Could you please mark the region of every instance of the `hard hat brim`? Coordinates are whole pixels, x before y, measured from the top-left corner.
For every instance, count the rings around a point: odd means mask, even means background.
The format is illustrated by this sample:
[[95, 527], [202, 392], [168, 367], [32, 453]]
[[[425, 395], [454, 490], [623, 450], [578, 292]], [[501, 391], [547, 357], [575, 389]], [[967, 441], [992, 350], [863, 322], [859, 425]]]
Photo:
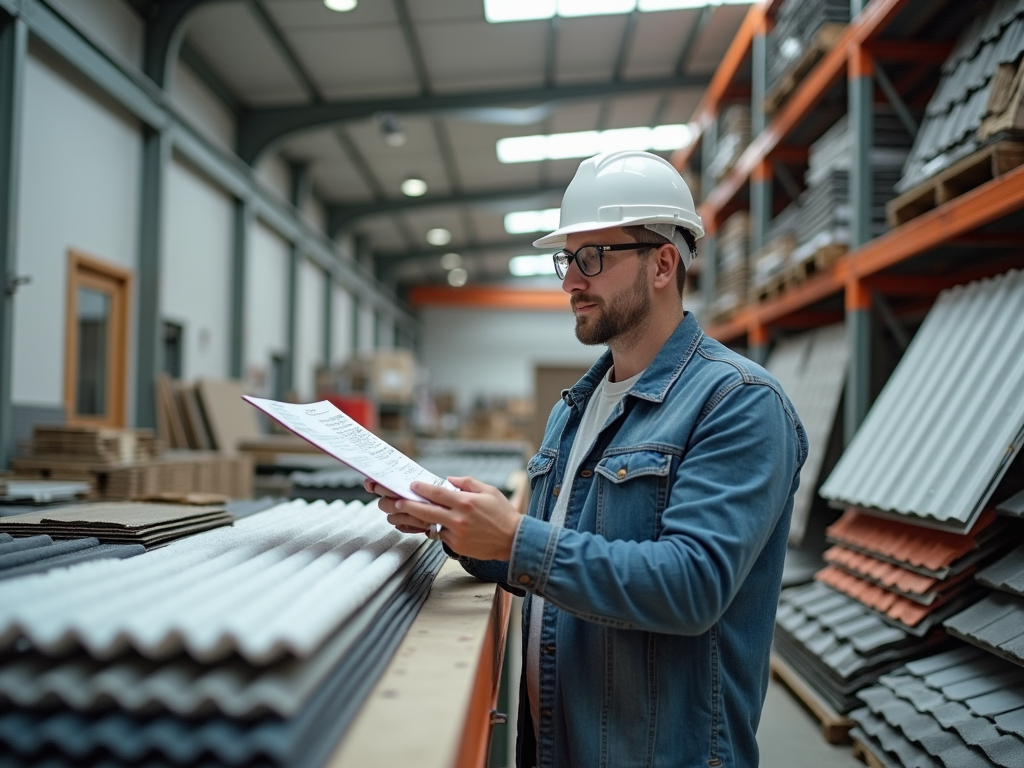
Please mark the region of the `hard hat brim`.
[[670, 224], [684, 228], [693, 233], [695, 239], [699, 239], [704, 236], [704, 229], [698, 218], [696, 222], [679, 218], [671, 218], [660, 215], [621, 220], [612, 222], [602, 221], [583, 222], [562, 227], [534, 241], [533, 245], [538, 248], [565, 247], [567, 235], [591, 231], [597, 231], [628, 226], [637, 226], [657, 223]]

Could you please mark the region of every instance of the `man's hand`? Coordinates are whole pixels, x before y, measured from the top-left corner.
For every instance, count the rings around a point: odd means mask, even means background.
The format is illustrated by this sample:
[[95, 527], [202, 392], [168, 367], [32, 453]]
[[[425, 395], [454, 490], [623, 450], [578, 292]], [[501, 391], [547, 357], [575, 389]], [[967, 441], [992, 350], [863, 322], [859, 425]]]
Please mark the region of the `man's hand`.
[[449, 481], [461, 490], [454, 491], [423, 483], [412, 483], [412, 490], [428, 501], [422, 502], [396, 498], [394, 494], [369, 480], [365, 484], [367, 490], [383, 497], [377, 502], [380, 509], [387, 513], [389, 522], [401, 531], [409, 533], [426, 533], [431, 524], [441, 524], [440, 538], [453, 550], [461, 555], [483, 560], [510, 560], [513, 541], [521, 516], [499, 490], [469, 477], [449, 477]]

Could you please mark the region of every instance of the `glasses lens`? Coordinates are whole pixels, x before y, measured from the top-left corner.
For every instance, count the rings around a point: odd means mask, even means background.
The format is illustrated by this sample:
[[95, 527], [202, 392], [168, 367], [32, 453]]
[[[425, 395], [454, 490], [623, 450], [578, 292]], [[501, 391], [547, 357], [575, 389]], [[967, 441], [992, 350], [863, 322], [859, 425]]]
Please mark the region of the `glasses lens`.
[[569, 255], [564, 251], [559, 251], [553, 255], [553, 258], [556, 275], [561, 279], [565, 277], [570, 259]]
[[600, 252], [597, 248], [590, 246], [585, 246], [577, 251], [576, 260], [581, 272], [586, 276], [594, 276], [600, 272], [601, 268], [601, 257]]

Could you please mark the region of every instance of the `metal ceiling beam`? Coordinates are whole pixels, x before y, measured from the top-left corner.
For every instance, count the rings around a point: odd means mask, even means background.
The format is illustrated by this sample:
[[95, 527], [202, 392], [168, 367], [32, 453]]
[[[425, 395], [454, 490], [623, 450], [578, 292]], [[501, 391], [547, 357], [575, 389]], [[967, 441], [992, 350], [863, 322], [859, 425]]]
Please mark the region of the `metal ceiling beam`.
[[640, 14], [636, 11], [632, 11], [627, 17], [626, 22], [613, 68], [613, 80], [619, 82], [623, 80], [623, 74], [630, 49], [636, 25]]
[[430, 95], [432, 89], [423, 52], [405, 0], [392, 0], [402, 34], [406, 44], [420, 91], [422, 95]]
[[685, 71], [687, 63], [695, 47], [697, 42], [710, 20], [713, 13], [714, 6], [710, 5], [705, 5], [701, 10], [682, 47], [676, 62], [675, 70], [676, 76], [681, 76]]
[[242, 108], [241, 102], [235, 94], [220, 76], [212, 68], [207, 61], [194, 47], [183, 41], [180, 47], [179, 53], [181, 61], [189, 67], [206, 87], [210, 89], [214, 94], [236, 117]]
[[328, 211], [328, 228], [333, 236], [345, 229], [354, 221], [376, 215], [391, 214], [439, 206], [484, 204], [560, 195], [564, 192], [564, 185], [552, 186], [510, 188], [464, 192], [459, 192], [444, 196], [426, 196], [415, 198], [391, 199], [380, 199], [372, 203], [344, 206], [332, 206]]
[[267, 35], [293, 75], [298, 81], [310, 99], [318, 103], [322, 102], [323, 98], [315, 82], [285, 38], [282, 31], [270, 16], [259, 0], [248, 0], [247, 5], [259, 24]]
[[167, 88], [173, 67], [184, 33], [184, 20], [194, 10], [202, 5], [220, 0], [162, 0], [149, 4], [144, 16], [145, 24], [145, 36], [143, 62], [143, 70], [162, 90]]
[[238, 155], [251, 165], [270, 145], [296, 132], [342, 122], [369, 118], [382, 111], [403, 114], [445, 114], [467, 109], [522, 103], [569, 102], [630, 94], [687, 89], [703, 89], [710, 83], [710, 74], [669, 78], [649, 79], [611, 83], [594, 83], [507, 90], [488, 90], [464, 93], [354, 100], [341, 100], [299, 106], [255, 108], [242, 113], [238, 133]]

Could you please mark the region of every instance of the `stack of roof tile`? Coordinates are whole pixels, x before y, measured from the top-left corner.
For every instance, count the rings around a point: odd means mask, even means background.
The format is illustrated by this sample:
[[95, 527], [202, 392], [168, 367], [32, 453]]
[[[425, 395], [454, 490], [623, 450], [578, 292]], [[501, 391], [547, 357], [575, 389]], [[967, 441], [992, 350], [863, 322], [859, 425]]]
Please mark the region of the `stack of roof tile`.
[[750, 282], [752, 289], [760, 286], [775, 274], [782, 271], [790, 262], [791, 256], [796, 246], [796, 234], [800, 216], [799, 201], [793, 201], [769, 222], [765, 237], [765, 245], [750, 255]]
[[720, 180], [732, 169], [736, 161], [749, 144], [751, 139], [751, 111], [749, 105], [732, 104], [724, 109], [721, 118], [719, 139], [713, 150], [713, 156], [708, 166], [708, 172], [715, 181]]
[[70, 538], [93, 537], [106, 543], [136, 543], [148, 547], [158, 546], [183, 537], [231, 524], [234, 518], [223, 505], [197, 506], [132, 502], [112, 502], [78, 505], [9, 517], [0, 518], [0, 531], [17, 536], [52, 536], [56, 538]]
[[715, 316], [725, 314], [746, 303], [748, 295], [749, 279], [749, 253], [750, 231], [749, 214], [745, 211], [738, 211], [727, 218], [720, 228], [718, 234], [719, 257], [717, 265], [718, 271], [716, 286], [716, 297], [710, 309]]
[[850, 19], [850, 4], [844, 0], [785, 0], [779, 8], [774, 25], [768, 35], [767, 47], [768, 65], [768, 85], [770, 89], [798, 64], [822, 27], [828, 24], [845, 24]]
[[0, 650], [21, 649], [0, 661], [0, 751], [12, 764], [81, 763], [112, 765], [244, 765], [319, 766], [339, 741], [421, 605], [444, 556], [437, 543], [395, 532], [375, 508], [364, 505], [292, 502], [243, 518], [234, 527], [211, 531], [128, 560], [94, 563], [0, 584]]
[[1024, 0], [998, 0], [981, 6], [981, 11], [973, 17], [973, 22], [963, 33], [941, 69], [942, 78], [926, 109], [926, 114], [896, 188], [900, 192], [906, 192], [980, 148], [983, 142], [977, 132], [991, 107], [992, 86], [1001, 66], [1008, 65], [1016, 69], [1024, 48]]
[[141, 544], [103, 544], [95, 537], [84, 538], [55, 542], [49, 535], [31, 536], [16, 539], [5, 533], [0, 533], [0, 579], [6, 579], [97, 559], [120, 559], [140, 554], [146, 550]]
[[858, 726], [850, 733], [856, 740], [868, 747], [883, 765], [926, 766], [930, 768], [1024, 768], [1024, 669], [968, 646], [961, 647], [912, 662], [880, 679], [879, 684], [861, 691], [858, 696], [866, 705], [850, 714]]
[[814, 582], [782, 590], [777, 616], [774, 651], [840, 714], [857, 706], [856, 691], [876, 681], [879, 675], [911, 659], [936, 649], [949, 642], [941, 631], [933, 631], [922, 639], [886, 622], [860, 603], [820, 583]]

